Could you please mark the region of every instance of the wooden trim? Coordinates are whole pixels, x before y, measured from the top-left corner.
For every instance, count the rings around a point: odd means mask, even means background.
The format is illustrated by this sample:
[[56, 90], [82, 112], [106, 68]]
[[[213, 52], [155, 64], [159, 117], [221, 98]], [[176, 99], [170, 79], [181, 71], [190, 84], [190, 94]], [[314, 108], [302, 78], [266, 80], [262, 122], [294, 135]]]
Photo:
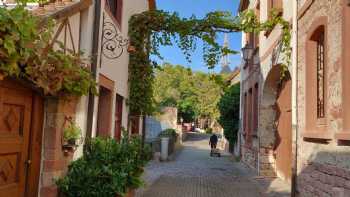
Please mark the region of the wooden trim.
[[30, 167], [28, 171], [26, 183], [26, 197], [34, 197], [38, 196], [39, 183], [41, 164], [42, 141], [43, 125], [44, 117], [44, 102], [42, 97], [36, 94], [33, 96], [32, 111], [32, 115], [30, 140], [28, 158], [31, 162]]
[[115, 82], [104, 75], [103, 74], [99, 74], [99, 85], [112, 91], [113, 93], [114, 89]]
[[306, 12], [311, 6], [314, 2], [314, 0], [307, 0], [303, 5], [298, 11], [297, 15], [297, 19], [299, 20], [303, 17]]
[[73, 3], [73, 4], [55, 12], [54, 13], [47, 16], [46, 17], [46, 18], [51, 17], [49, 18], [53, 18], [57, 20], [63, 19], [71, 16], [79, 12], [88, 8], [92, 5], [92, 0], [80, 0], [79, 2]]
[[121, 31], [122, 27], [121, 29], [121, 24], [119, 24], [118, 20], [116, 18], [110, 10], [108, 6], [105, 6], [104, 10], [107, 14], [111, 20], [112, 20], [119, 30]]

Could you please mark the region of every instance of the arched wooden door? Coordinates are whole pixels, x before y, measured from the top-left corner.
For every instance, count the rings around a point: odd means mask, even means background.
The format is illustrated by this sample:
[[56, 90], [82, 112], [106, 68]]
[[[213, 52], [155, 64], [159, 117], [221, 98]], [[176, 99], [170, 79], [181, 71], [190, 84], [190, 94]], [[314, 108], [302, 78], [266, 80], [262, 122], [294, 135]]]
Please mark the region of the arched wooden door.
[[[23, 87], [16, 82], [11, 80], [0, 81], [0, 196], [7, 197], [31, 197], [37, 195], [37, 187], [40, 168], [40, 157], [42, 118], [43, 114], [42, 107], [37, 101], [36, 96], [31, 89]], [[39, 109], [39, 111], [33, 110], [35, 109]], [[34, 142], [38, 143], [40, 144], [34, 144]]]
[[282, 82], [276, 103], [276, 125], [277, 129], [276, 138], [276, 168], [278, 177], [283, 179], [289, 183], [291, 179], [292, 169], [292, 123], [291, 100], [291, 92], [292, 84], [290, 78], [286, 78]]

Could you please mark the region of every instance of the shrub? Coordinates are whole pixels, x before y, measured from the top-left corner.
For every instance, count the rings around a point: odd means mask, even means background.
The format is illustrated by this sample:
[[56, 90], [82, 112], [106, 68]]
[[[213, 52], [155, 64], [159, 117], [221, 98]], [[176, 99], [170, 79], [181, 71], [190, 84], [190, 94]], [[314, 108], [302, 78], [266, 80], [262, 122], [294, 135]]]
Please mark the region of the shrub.
[[175, 129], [166, 129], [162, 131], [159, 135], [159, 137], [167, 137], [176, 139], [178, 134], [177, 134]]
[[237, 133], [239, 129], [239, 118], [240, 98], [240, 84], [236, 84], [231, 86], [224, 92], [218, 104], [218, 106], [220, 113], [220, 117], [218, 121], [223, 128], [224, 130], [224, 134], [225, 138], [229, 141], [231, 146], [236, 142], [237, 138]]
[[108, 139], [96, 138], [88, 142], [85, 148], [83, 157], [71, 163], [69, 167], [67, 175], [61, 179], [57, 180], [57, 184], [61, 193], [67, 197], [113, 197], [117, 195], [122, 196], [125, 194], [128, 188], [137, 188], [143, 185], [141, 177], [143, 170], [143, 166], [149, 161], [144, 157], [142, 157], [143, 153], [141, 146], [141, 140], [135, 136], [131, 138], [123, 138], [120, 143], [116, 142], [114, 139], [106, 138]]

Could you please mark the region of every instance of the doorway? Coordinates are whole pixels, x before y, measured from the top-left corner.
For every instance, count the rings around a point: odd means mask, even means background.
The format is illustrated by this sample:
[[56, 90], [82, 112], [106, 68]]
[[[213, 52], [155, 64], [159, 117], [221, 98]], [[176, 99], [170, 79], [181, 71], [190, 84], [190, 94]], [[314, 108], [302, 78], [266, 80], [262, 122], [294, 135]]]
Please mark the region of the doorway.
[[123, 97], [118, 94], [116, 96], [115, 113], [115, 138], [118, 142], [121, 138], [122, 130], [122, 125], [123, 107]]
[[276, 135], [277, 133], [275, 145], [276, 157], [276, 164], [277, 176], [290, 183], [291, 179], [292, 171], [292, 118], [291, 101], [291, 97], [292, 83], [289, 77], [286, 77], [282, 82], [280, 86], [278, 96], [276, 102], [276, 126], [277, 130]]
[[29, 88], [25, 87], [17, 81], [8, 79], [0, 81], [0, 196], [23, 197], [32, 197], [37, 196], [40, 171], [41, 149], [41, 142], [43, 119], [43, 102], [42, 98]]

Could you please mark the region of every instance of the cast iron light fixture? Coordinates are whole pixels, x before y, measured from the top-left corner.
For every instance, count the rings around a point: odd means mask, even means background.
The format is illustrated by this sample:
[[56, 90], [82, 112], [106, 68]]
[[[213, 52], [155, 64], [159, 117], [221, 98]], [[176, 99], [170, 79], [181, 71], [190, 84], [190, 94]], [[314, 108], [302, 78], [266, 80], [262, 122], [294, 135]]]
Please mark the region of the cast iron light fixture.
[[245, 61], [246, 62], [250, 61], [253, 57], [254, 52], [254, 48], [249, 44], [247, 44], [242, 48], [243, 58]]

